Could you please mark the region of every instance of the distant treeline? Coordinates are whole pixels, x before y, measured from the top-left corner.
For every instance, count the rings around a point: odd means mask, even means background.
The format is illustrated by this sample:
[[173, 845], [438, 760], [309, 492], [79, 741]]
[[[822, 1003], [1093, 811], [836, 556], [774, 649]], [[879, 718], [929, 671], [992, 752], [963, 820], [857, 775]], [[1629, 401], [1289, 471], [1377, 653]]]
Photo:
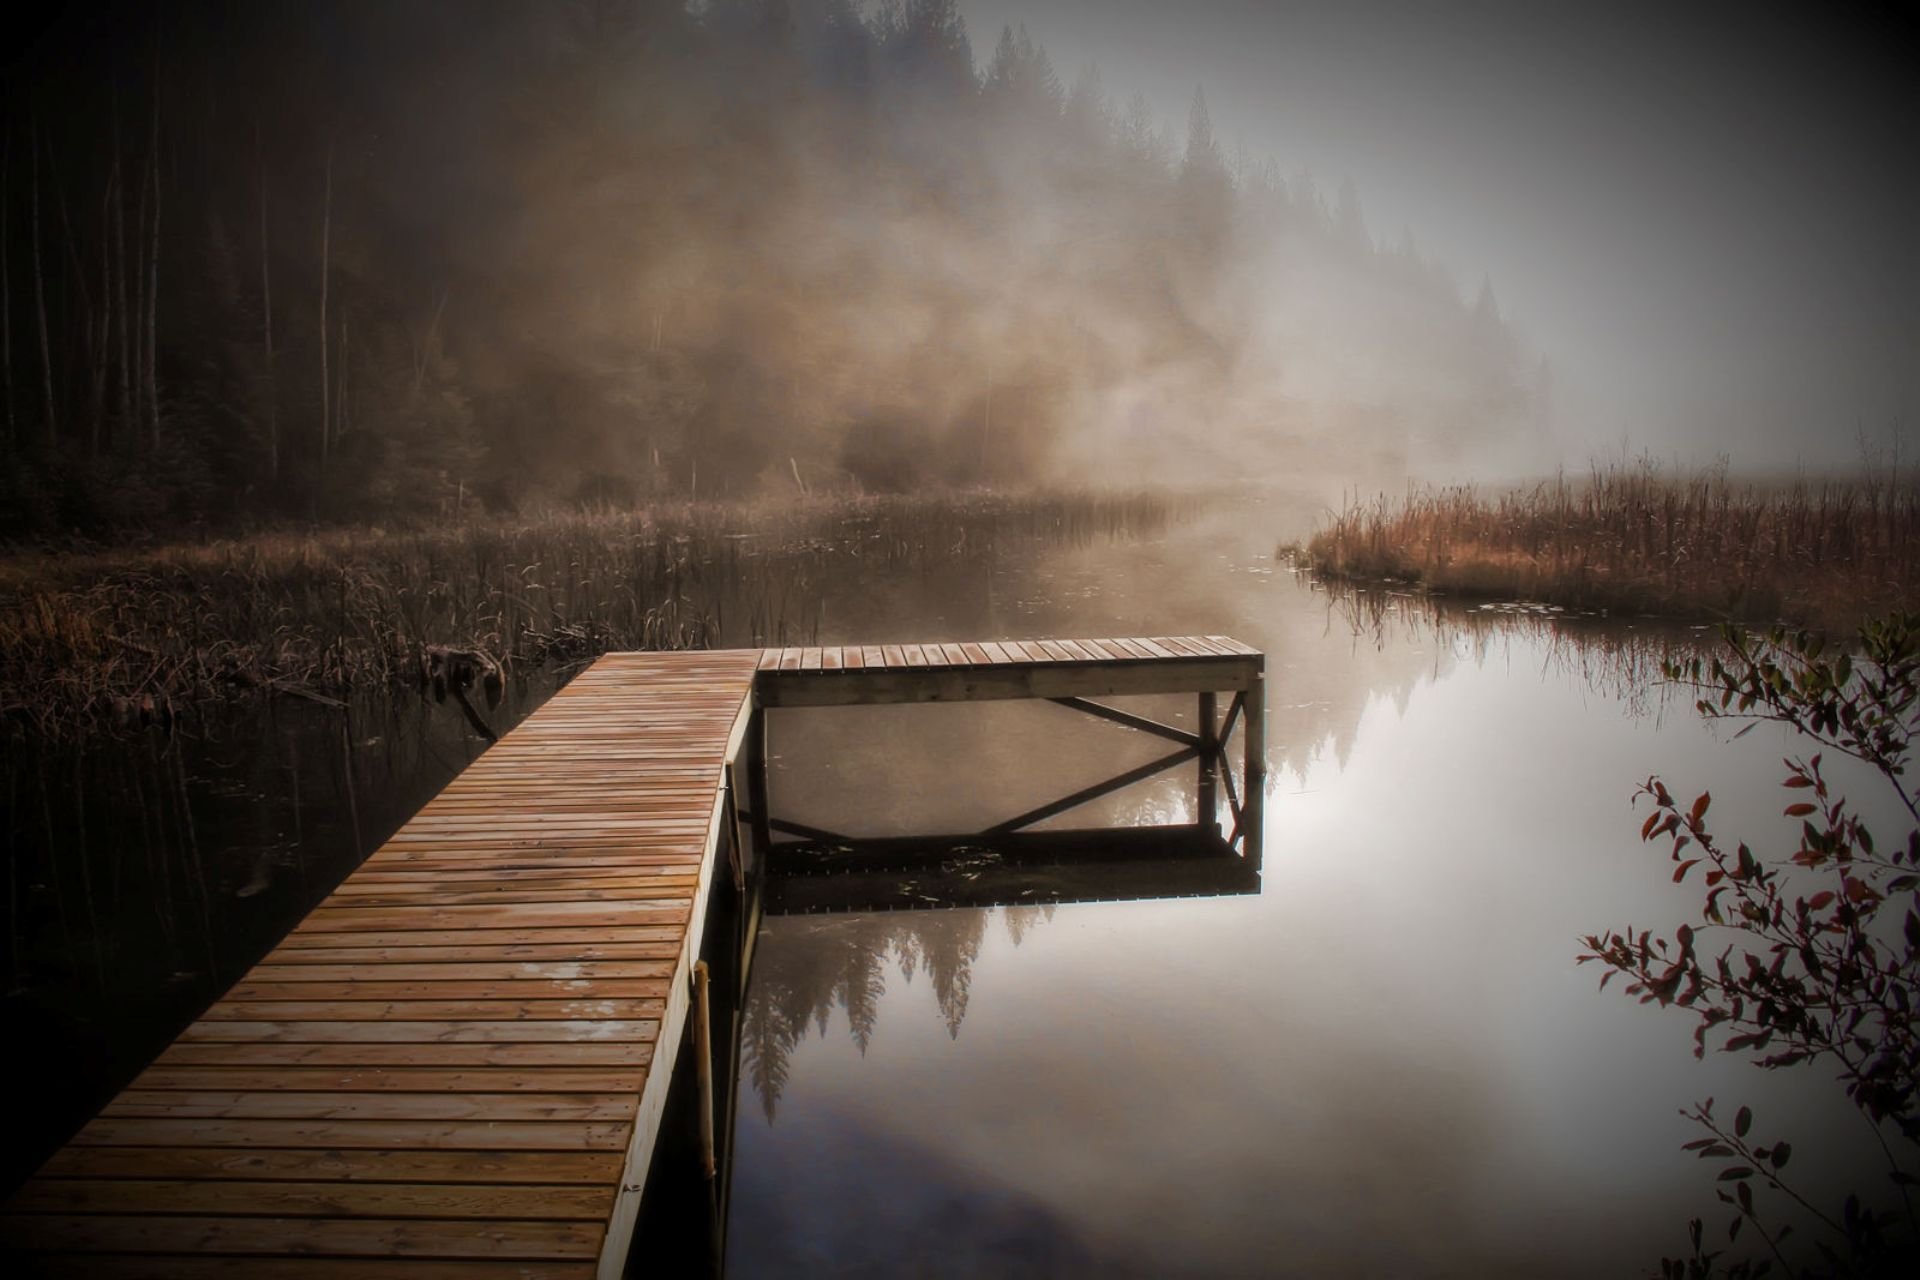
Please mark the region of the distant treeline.
[[0, 163], [0, 535], [275, 518], [414, 518], [560, 502], [613, 503], [846, 487], [880, 490], [1043, 476], [1051, 464], [1240, 472], [1252, 456], [1385, 461], [1513, 437], [1541, 421], [1547, 390], [1483, 287], [1473, 302], [1408, 242], [1376, 243], [1350, 185], [1330, 203], [1312, 182], [1224, 151], [1197, 95], [1183, 146], [1166, 139], [1142, 99], [1116, 108], [1091, 67], [1064, 86], [1043, 49], [1007, 31], [982, 76], [952, 0], [713, 0], [694, 13], [671, 0], [377, 4], [297, 0], [72, 5], [25, 43], [7, 72]]

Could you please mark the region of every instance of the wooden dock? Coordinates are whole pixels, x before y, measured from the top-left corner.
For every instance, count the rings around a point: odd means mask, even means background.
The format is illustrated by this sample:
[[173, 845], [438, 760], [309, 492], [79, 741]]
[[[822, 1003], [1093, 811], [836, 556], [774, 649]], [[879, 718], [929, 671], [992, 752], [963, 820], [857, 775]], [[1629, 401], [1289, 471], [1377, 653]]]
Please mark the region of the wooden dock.
[[[9, 1274], [267, 1277], [616, 1277], [623, 1274], [693, 990], [708, 896], [723, 863], [739, 883], [750, 860], [732, 779], [744, 766], [757, 851], [769, 848], [765, 708], [1040, 697], [1180, 742], [1184, 753], [1217, 759], [1237, 722], [1244, 728], [1248, 801], [1258, 796], [1264, 702], [1261, 655], [1225, 636], [866, 646], [606, 655], [481, 757], [387, 841], [7, 1202], [0, 1226]], [[1089, 700], [1101, 694], [1198, 693], [1199, 728], [1185, 731]], [[1083, 800], [1071, 797], [1014, 825], [1030, 825]], [[1233, 696], [1223, 721], [1213, 699]]]

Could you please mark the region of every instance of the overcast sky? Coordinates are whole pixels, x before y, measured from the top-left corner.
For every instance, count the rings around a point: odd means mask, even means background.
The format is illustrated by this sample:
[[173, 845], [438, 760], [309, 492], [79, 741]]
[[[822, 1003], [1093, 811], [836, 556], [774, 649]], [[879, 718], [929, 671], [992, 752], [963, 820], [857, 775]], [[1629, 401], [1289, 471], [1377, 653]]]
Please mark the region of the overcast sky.
[[1222, 0], [960, 0], [979, 60], [986, 61], [1004, 23], [1024, 23], [1068, 81], [1091, 60], [1117, 99], [1144, 91], [1179, 140], [1195, 87], [1204, 86], [1217, 134], [1277, 160], [1284, 172], [1312, 171], [1330, 195], [1352, 176], [1375, 234], [1396, 240], [1404, 228], [1471, 291], [1488, 275], [1507, 315], [1555, 365], [1570, 462], [1622, 447], [1704, 462], [1725, 451], [1738, 466], [1843, 465], [1859, 460], [1858, 433], [1920, 441], [1920, 10], [1912, 4], [1558, 3]]

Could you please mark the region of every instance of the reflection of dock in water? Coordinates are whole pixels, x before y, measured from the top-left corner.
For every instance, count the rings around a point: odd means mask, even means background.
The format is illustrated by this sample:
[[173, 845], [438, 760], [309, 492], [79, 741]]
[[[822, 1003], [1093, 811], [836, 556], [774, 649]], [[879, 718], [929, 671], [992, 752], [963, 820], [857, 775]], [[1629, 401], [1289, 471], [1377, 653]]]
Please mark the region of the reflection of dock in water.
[[[1053, 902], [1257, 891], [1264, 742], [1263, 657], [1226, 637], [1147, 638], [607, 655], [490, 749], [373, 854], [4, 1205], [0, 1241], [12, 1274], [611, 1277], [697, 1254], [719, 1264], [743, 994], [761, 907], [778, 911]], [[1158, 760], [966, 837], [848, 841], [776, 820], [769, 810], [766, 743], [770, 711], [783, 707], [1017, 699], [1045, 699], [1177, 744]], [[1084, 803], [1188, 762], [1196, 763], [1199, 823], [1098, 831], [1029, 829]], [[1094, 699], [1175, 693], [1198, 697], [1198, 730], [1178, 729]], [[1237, 786], [1226, 749], [1238, 729], [1244, 760]]]
[[830, 843], [810, 841], [781, 846], [765, 877], [765, 912], [770, 915], [850, 911], [916, 910], [950, 907], [1033, 906], [1067, 903], [1257, 894], [1261, 883], [1257, 856], [1245, 855], [1210, 824], [1175, 825], [1043, 831], [990, 837], [915, 837]]

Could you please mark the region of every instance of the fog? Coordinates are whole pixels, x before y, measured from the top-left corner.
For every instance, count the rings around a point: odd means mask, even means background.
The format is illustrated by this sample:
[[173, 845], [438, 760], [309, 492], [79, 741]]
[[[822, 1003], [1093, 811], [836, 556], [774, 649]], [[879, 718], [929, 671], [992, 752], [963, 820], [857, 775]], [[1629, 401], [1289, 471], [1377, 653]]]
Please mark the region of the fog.
[[458, 5], [226, 4], [75, 6], [21, 26], [7, 74], [0, 292], [6, 530], [202, 523], [276, 515], [373, 520], [552, 505], [992, 484], [1280, 481], [1329, 494], [1426, 479], [1514, 478], [1623, 449], [1745, 467], [1846, 466], [1861, 446], [1909, 430], [1915, 397], [1914, 94], [1895, 76], [1913, 26], [1898, 18], [1538, 16], [1528, 6], [1304, 6], [805, 0], [594, 0], [532, 6], [486, 0]]
[[1571, 464], [1622, 448], [1702, 463], [1727, 453], [1738, 467], [1843, 467], [1859, 461], [1858, 437], [1912, 439], [1920, 398], [1920, 192], [1913, 140], [1920, 135], [1920, 16], [1911, 4], [1538, 5], [1502, 0], [1436, 5], [1403, 2], [1305, 3], [1205, 0], [1173, 7], [1144, 0], [965, 0], [961, 7], [976, 30], [1020, 22], [1067, 67], [1098, 61], [1111, 83], [1142, 91], [1170, 117], [1204, 83], [1221, 137], [1328, 183], [1355, 181], [1374, 231], [1396, 239], [1404, 229], [1466, 282], [1489, 278], [1515, 326], [1553, 361], [1555, 447]]

